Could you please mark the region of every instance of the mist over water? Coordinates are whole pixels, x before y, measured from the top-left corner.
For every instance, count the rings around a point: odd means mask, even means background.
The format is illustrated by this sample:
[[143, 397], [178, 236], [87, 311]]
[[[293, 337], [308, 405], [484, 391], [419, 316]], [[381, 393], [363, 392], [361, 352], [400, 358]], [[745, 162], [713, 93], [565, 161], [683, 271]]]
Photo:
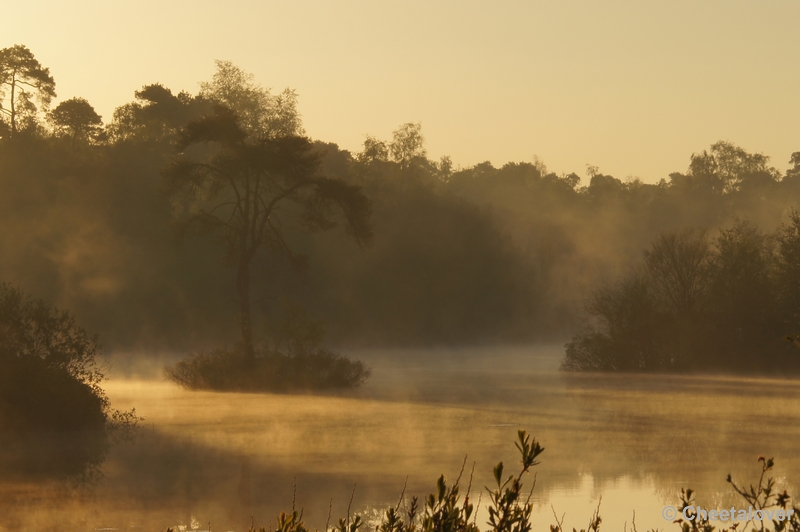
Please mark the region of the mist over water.
[[[338, 518], [364, 515], [363, 531], [381, 530], [417, 532], [420, 520], [394, 529], [385, 510], [433, 492], [440, 474], [460, 487], [458, 531], [479, 532], [468, 520], [494, 532], [525, 532], [530, 506], [520, 497], [531, 487], [533, 532], [597, 531], [598, 506], [604, 532], [670, 529], [661, 512], [690, 487], [704, 509], [786, 504], [800, 467], [800, 154], [786, 130], [800, 110], [790, 84], [758, 83], [773, 66], [797, 64], [796, 32], [774, 30], [796, 18], [783, 8], [725, 5], [723, 9], [603, 7], [600, 11], [435, 6], [438, 15], [403, 6], [309, 13], [206, 2], [180, 11], [138, 9], [147, 18], [148, 38], [136, 34], [135, 56], [148, 65], [144, 76], [119, 41], [104, 39], [102, 62], [75, 48], [83, 22], [124, 35], [136, 16], [95, 6], [75, 7], [63, 18], [51, 4], [34, 17], [3, 11], [25, 33], [0, 46], [0, 530], [271, 531], [280, 512], [303, 511], [283, 532], [342, 532]], [[434, 521], [451, 511], [457, 495], [441, 485]], [[527, 477], [487, 490], [519, 466], [520, 454]], [[499, 522], [487, 522], [504, 497], [512, 506]], [[198, 60], [213, 68], [184, 87]], [[119, 67], [128, 88], [121, 93], [109, 83]], [[73, 35], [64, 38], [47, 24], [53, 18]], [[523, 145], [525, 160], [507, 159]], [[625, 172], [613, 154], [627, 154]]]
[[[753, 481], [758, 454], [776, 457], [776, 478], [797, 478], [800, 468], [796, 445], [800, 413], [800, 380], [713, 376], [576, 374], [557, 372], [562, 347], [549, 346], [431, 350], [366, 350], [347, 353], [369, 362], [374, 376], [362, 390], [332, 395], [296, 395], [187, 392], [164, 380], [154, 363], [144, 362], [142, 366], [113, 364], [106, 390], [116, 407], [135, 408], [144, 419], [136, 442], [115, 446], [103, 467], [105, 478], [95, 489], [72, 491], [51, 486], [4, 486], [2, 527], [34, 530], [51, 525], [68, 531], [107, 528], [156, 530], [196, 520], [202, 529], [245, 530], [252, 524], [270, 526], [279, 512], [291, 509], [295, 482], [295, 503], [311, 528], [323, 528], [330, 509], [334, 521], [345, 514], [355, 484], [351, 511], [376, 518], [381, 510], [397, 501], [407, 477], [406, 496], [427, 496], [441, 473], [453, 482], [466, 458], [466, 480], [474, 462], [473, 501], [490, 483], [492, 467], [501, 460], [512, 470], [519, 458], [513, 444], [517, 429], [529, 430], [546, 448], [536, 472], [534, 530], [546, 530], [556, 514], [566, 513], [565, 526], [585, 527], [602, 494], [601, 513], [606, 529], [620, 531], [635, 510], [639, 529], [668, 526], [659, 513], [664, 504], [676, 504], [680, 488], [693, 487], [704, 508], [729, 507], [734, 503], [724, 479], [728, 472], [740, 481]], [[485, 510], [478, 515], [479, 525], [488, 519]]]

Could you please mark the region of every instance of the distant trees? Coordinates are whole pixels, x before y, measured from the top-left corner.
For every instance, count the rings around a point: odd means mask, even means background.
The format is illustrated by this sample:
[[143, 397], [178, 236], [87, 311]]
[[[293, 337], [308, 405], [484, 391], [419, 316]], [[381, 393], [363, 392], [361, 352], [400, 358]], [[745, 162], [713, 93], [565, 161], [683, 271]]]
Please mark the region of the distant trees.
[[[128, 346], [140, 341], [182, 350], [234, 340], [241, 328], [240, 303], [221, 279], [238, 275], [238, 257], [252, 255], [252, 240], [230, 241], [228, 236], [245, 232], [257, 240], [267, 208], [242, 201], [242, 220], [256, 221], [255, 229], [233, 216], [235, 195], [228, 184], [249, 181], [267, 203], [297, 179], [307, 184], [276, 203], [249, 267], [253, 328], [264, 328], [259, 316], [277, 313], [272, 301], [286, 295], [329, 324], [331, 342], [396, 345], [553, 340], [575, 331], [578, 301], [637, 262], [639, 279], [597, 304], [608, 317], [626, 301], [642, 311], [614, 325], [616, 331], [645, 331], [651, 318], [688, 329], [704, 326], [720, 331], [708, 352], [722, 353], [722, 345], [741, 346], [757, 324], [780, 321], [787, 334], [798, 331], [800, 290], [792, 285], [800, 254], [792, 255], [795, 228], [775, 233], [783, 215], [800, 204], [800, 152], [792, 154], [788, 171], [781, 177], [764, 155], [721, 141], [687, 158], [687, 167], [656, 183], [602, 174], [597, 167], [585, 175], [553, 173], [538, 158], [494, 166], [488, 161], [462, 168], [446, 157], [436, 160], [426, 151], [421, 124], [406, 122], [385, 138], [367, 137], [362, 150], [353, 154], [331, 142], [305, 140], [296, 94], [292, 90], [270, 91], [233, 64], [223, 61], [198, 92], [179, 92], [157, 83], [141, 86], [131, 101], [118, 107], [104, 128], [90, 103], [80, 98], [51, 103], [46, 116], [34, 86], [14, 84], [16, 130], [33, 127], [37, 135], [20, 135], [11, 143], [11, 78], [5, 65], [0, 151], [0, 276], [32, 287], [78, 312], [83, 323], [102, 331], [108, 344]], [[374, 244], [368, 253], [351, 254], [346, 231], [318, 233], [345, 214], [338, 200], [318, 201], [322, 177], [356, 188], [371, 199]], [[174, 214], [193, 229], [205, 229], [218, 238], [174, 246], [166, 226]], [[682, 236], [679, 227], [725, 227], [733, 231], [737, 217], [756, 221], [765, 234], [738, 229], [720, 241], [715, 234]], [[693, 354], [694, 344], [679, 348], [659, 339], [644, 359], [646, 367]], [[170, 200], [159, 192], [171, 181], [160, 174], [169, 161], [187, 165], [170, 169], [179, 189]], [[75, 158], [65, 148], [70, 142], [94, 144], [85, 157]], [[315, 259], [302, 278], [293, 271], [307, 255]], [[19, 88], [36, 107], [35, 114], [24, 113]], [[232, 111], [227, 119], [214, 110], [217, 104]], [[217, 258], [224, 254], [233, 268], [227, 272]], [[664, 233], [677, 239], [651, 246]], [[189, 123], [195, 123], [191, 138], [183, 136]], [[175, 144], [181, 142], [183, 155], [175, 157]], [[700, 255], [690, 260], [694, 240]], [[640, 252], [649, 249], [649, 266]], [[236, 290], [244, 291], [244, 272]], [[676, 263], [674, 252], [688, 260]]]
[[56, 134], [64, 135], [71, 139], [73, 146], [77, 140], [95, 140], [102, 134], [102, 119], [85, 98], [73, 98], [60, 103], [49, 113], [48, 118], [52, 125]]
[[133, 141], [169, 142], [175, 140], [180, 129], [189, 122], [212, 110], [212, 104], [206, 99], [183, 92], [173, 95], [171, 90], [157, 83], [144, 86], [141, 90], [135, 91], [135, 101], [118, 107], [108, 128], [109, 135], [114, 142]]
[[790, 215], [789, 222], [782, 225], [778, 230], [775, 236], [777, 247], [777, 254], [775, 268], [776, 285], [774, 293], [777, 299], [781, 320], [781, 325], [790, 332], [800, 333], [800, 212], [794, 210]]
[[389, 146], [389, 150], [393, 159], [403, 167], [410, 165], [413, 160], [418, 158], [423, 159], [426, 157], [427, 153], [424, 147], [424, 138], [421, 131], [421, 124], [417, 123], [406, 123], [393, 132], [393, 139]]
[[239, 125], [252, 138], [273, 138], [305, 135], [297, 107], [297, 95], [294, 90], [288, 88], [278, 95], [272, 95], [269, 90], [255, 83], [253, 75], [244, 71], [230, 62], [231, 61], [216, 61], [217, 70], [211, 81], [201, 83], [200, 97], [220, 103], [234, 111], [238, 117]]
[[653, 371], [686, 371], [702, 369], [734, 371], [741, 370], [782, 371], [788, 368], [800, 370], [800, 362], [787, 355], [786, 335], [797, 331], [800, 302], [795, 293], [800, 285], [800, 268], [793, 254], [800, 223], [800, 215], [795, 211], [775, 234], [764, 234], [752, 223], [739, 221], [709, 242], [703, 232], [695, 230], [675, 231], [659, 236], [644, 255], [645, 272], [630, 274], [614, 285], [594, 291], [586, 308], [589, 321], [587, 327], [567, 344], [563, 368], [571, 370]]
[[645, 275], [637, 272], [609, 286], [596, 290], [589, 299], [586, 309], [592, 324], [587, 330], [575, 336], [566, 347], [566, 356], [561, 369], [589, 371], [653, 371], [669, 369], [672, 363], [660, 325], [665, 317]]
[[707, 288], [708, 264], [710, 253], [705, 232], [691, 229], [661, 234], [652, 244], [650, 249], [644, 253], [644, 261], [648, 272], [660, 297], [669, 307], [673, 313], [691, 319], [699, 313], [704, 300], [704, 292]]
[[769, 181], [781, 176], [776, 170], [768, 165], [769, 157], [758, 153], [752, 154], [743, 149], [728, 142], [720, 141], [711, 146], [710, 151], [704, 151], [699, 154], [693, 154], [691, 158], [690, 171], [692, 176], [707, 180], [713, 184], [712, 186], [726, 193], [736, 192], [749, 185], [754, 181]]
[[[387, 143], [369, 135], [365, 139], [362, 152], [357, 155], [357, 160], [362, 163], [386, 162], [391, 161], [398, 164], [401, 169], [406, 169], [415, 161], [429, 164], [426, 158], [427, 154], [424, 144], [424, 139], [420, 123], [405, 123], [392, 133], [392, 141]], [[452, 162], [444, 162], [450, 166]], [[449, 157], [444, 160], [449, 161]], [[451, 171], [448, 166], [447, 171]]]
[[27, 47], [19, 44], [12, 47], [0, 50], [0, 99], [7, 100], [7, 107], [0, 103], [0, 111], [9, 121], [11, 136], [17, 133], [21, 121], [32, 121], [37, 110], [36, 101], [45, 111], [56, 94], [55, 89], [55, 82], [48, 69], [42, 66]]

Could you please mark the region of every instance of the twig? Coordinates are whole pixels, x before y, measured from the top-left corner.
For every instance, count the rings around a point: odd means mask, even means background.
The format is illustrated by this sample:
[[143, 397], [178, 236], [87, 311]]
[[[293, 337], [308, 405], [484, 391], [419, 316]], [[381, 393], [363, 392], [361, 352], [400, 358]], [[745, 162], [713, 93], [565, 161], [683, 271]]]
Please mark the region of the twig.
[[473, 479], [476, 462], [473, 462], [473, 465], [471, 470], [470, 477], [466, 493], [466, 498], [468, 498], [470, 494], [471, 490], [471, 487]]
[[526, 501], [526, 505], [529, 504], [532, 497], [533, 492], [535, 488], [537, 479], [538, 472], [535, 472], [534, 475], [530, 491], [528, 497]]
[[351, 495], [347, 510], [347, 519], [346, 521], [348, 528], [350, 524], [350, 513], [355, 491], [356, 490], [357, 482], [354, 485]]
[[459, 474], [454, 484], [454, 487], [458, 485], [461, 478], [465, 469], [466, 462], [469, 455], [465, 455]]
[[295, 512], [296, 491], [297, 484], [296, 480], [296, 476], [294, 477], [293, 490], [292, 507], [292, 511]]
[[408, 478], [408, 474], [405, 479], [404, 485], [401, 492], [400, 497], [398, 501], [397, 508], [399, 511], [400, 505], [404, 500], [404, 496], [407, 486]]
[[479, 497], [475, 512], [473, 519], [473, 525], [477, 527], [477, 518], [478, 512], [480, 508], [482, 496], [482, 492], [479, 492]]
[[560, 532], [562, 531], [563, 521], [565, 517], [565, 513], [563, 514], [560, 520], [559, 519], [557, 515], [553, 505], [551, 503], [551, 509], [555, 518], [557, 526], [557, 530]]

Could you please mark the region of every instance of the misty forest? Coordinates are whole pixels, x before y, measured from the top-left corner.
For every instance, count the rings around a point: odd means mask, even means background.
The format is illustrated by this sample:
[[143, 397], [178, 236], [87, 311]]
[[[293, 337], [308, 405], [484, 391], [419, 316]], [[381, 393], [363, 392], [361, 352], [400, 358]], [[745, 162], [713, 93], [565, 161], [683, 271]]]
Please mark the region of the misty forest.
[[[334, 140], [307, 137], [296, 91], [269, 91], [238, 65], [222, 60], [196, 93], [181, 92], [149, 79], [105, 118], [81, 95], [62, 95], [48, 68], [23, 44], [0, 51], [0, 530], [226, 530], [444, 532], [598, 530], [600, 526], [709, 532], [720, 523], [663, 521], [660, 506], [689, 507], [697, 497], [707, 507], [795, 508], [790, 493], [800, 471], [796, 442], [800, 404], [800, 276], [800, 152], [775, 155], [790, 168], [779, 172], [768, 157], [724, 139], [686, 154], [685, 166], [654, 183], [608, 175], [596, 166], [552, 173], [541, 160], [462, 167], [448, 157], [430, 159], [421, 123], [399, 123], [389, 139], [366, 134], [360, 152], [341, 149]], [[789, 520], [748, 522], [744, 530], [800, 530], [800, 514]], [[584, 505], [582, 495], [607, 492], [607, 498]]]

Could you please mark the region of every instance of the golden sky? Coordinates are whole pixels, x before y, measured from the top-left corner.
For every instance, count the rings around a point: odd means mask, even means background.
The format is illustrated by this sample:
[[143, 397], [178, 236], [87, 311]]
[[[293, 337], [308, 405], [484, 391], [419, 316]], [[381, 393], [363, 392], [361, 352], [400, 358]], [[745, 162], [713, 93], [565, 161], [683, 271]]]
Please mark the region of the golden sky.
[[59, 99], [86, 97], [107, 120], [115, 107], [133, 99], [133, 91], [157, 81], [172, 89], [197, 93], [199, 82], [212, 77], [215, 59], [231, 60], [275, 92], [290, 86], [298, 91], [307, 134], [314, 138], [333, 142], [357, 152], [367, 133], [385, 139], [403, 122], [422, 122], [430, 158], [448, 155], [464, 167], [488, 160], [498, 167], [509, 161], [531, 161], [537, 154], [552, 171], [585, 173], [586, 163], [621, 179], [635, 175], [650, 183], [687, 168], [690, 155], [722, 139], [771, 156], [773, 164], [784, 171], [791, 153], [800, 149], [800, 3], [795, 0], [756, 1], [722, 0], [509, 1], [437, 0], [369, 1], [143, 0], [25, 0], [4, 5], [3, 47], [25, 43], [54, 76]]

